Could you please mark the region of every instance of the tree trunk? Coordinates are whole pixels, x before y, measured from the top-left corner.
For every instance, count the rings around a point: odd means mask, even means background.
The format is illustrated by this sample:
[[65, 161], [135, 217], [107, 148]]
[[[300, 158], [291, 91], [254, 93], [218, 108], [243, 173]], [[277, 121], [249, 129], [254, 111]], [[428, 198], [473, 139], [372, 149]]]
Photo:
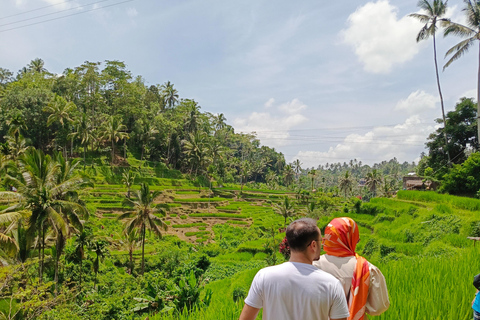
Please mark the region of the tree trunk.
[[144, 272], [144, 254], [145, 238], [145, 223], [142, 227], [142, 258], [141, 273], [143, 276]]
[[[478, 71], [477, 90], [477, 129], [478, 133], [477, 140], [477, 145], [480, 145], [480, 51], [479, 53], [479, 67]], [[480, 40], [479, 42], [479, 50], [480, 48]]]
[[448, 165], [449, 167], [451, 162], [450, 155], [448, 149], [448, 140], [446, 130], [446, 119], [445, 114], [443, 97], [441, 89], [439, 77], [437, 60], [436, 51], [436, 41], [435, 32], [433, 35], [434, 57], [436, 76], [438, 90], [441, 104], [442, 114], [444, 126], [445, 149], [447, 156], [448, 161]]
[[114, 152], [115, 154], [114, 149], [114, 141], [112, 138], [112, 150], [111, 163], [113, 166], [114, 158]]
[[80, 278], [79, 285], [81, 291], [82, 284], [82, 280], [83, 264], [83, 246], [80, 251], [80, 273], [79, 271]]
[[40, 283], [42, 282], [42, 278], [41, 261], [41, 232], [42, 228], [39, 228], [38, 241], [37, 240], [38, 249], [39, 267], [39, 279]]
[[133, 250], [131, 247], [129, 251], [130, 263], [130, 273], [132, 276], [133, 272]]

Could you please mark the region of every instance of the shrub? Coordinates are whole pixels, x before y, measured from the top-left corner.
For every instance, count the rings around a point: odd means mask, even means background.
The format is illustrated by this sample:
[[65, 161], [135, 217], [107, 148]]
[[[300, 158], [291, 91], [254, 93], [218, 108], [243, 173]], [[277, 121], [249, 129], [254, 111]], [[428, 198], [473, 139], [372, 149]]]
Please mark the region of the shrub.
[[368, 256], [372, 256], [378, 249], [378, 244], [376, 239], [374, 238], [370, 238], [365, 245], [365, 246], [363, 250], [363, 254]]
[[380, 246], [380, 256], [383, 257], [384, 257], [396, 251], [395, 248], [396, 247], [389, 246], [382, 244]]
[[240, 286], [236, 286], [238, 287], [235, 287], [232, 293], [232, 296], [233, 300], [235, 303], [244, 299], [245, 299], [246, 295], [247, 295], [247, 291], [244, 287]]

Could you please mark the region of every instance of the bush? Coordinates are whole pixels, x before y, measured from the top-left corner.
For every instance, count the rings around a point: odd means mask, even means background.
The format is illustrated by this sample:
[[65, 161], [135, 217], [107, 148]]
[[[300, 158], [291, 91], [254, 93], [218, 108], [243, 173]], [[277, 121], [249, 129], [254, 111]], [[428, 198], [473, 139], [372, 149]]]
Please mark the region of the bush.
[[396, 247], [389, 246], [382, 244], [380, 246], [380, 255], [382, 258], [396, 251], [395, 248]]
[[233, 300], [235, 303], [244, 299], [245, 299], [246, 295], [247, 295], [247, 291], [244, 287], [240, 286], [238, 286], [234, 288], [232, 295]]
[[383, 211], [384, 210], [380, 207], [374, 204], [370, 203], [363, 203], [361, 206], [361, 208], [360, 213], [365, 214], [376, 216], [379, 213]]
[[364, 254], [362, 255], [372, 256], [378, 249], [378, 244], [376, 239], [374, 238], [370, 238], [365, 245], [365, 246], [362, 253]]

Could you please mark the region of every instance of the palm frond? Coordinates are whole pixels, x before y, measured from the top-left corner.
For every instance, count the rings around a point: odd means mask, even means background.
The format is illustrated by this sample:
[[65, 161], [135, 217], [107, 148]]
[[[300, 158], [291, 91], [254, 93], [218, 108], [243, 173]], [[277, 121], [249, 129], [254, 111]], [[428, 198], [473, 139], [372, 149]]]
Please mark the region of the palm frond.
[[61, 215], [55, 210], [54, 211], [53, 207], [48, 207], [46, 210], [48, 214], [48, 218], [50, 222], [50, 224], [54, 227], [58, 234], [58, 232], [60, 232], [65, 235], [67, 234], [67, 230], [65, 221]]
[[2, 224], [11, 223], [16, 221], [21, 218], [22, 218], [22, 214], [19, 212], [6, 212], [0, 214], [0, 224]]
[[408, 16], [414, 18], [418, 20], [422, 23], [428, 23], [430, 19], [430, 17], [428, 15], [416, 13], [413, 13], [408, 15]]
[[5, 252], [10, 255], [15, 255], [19, 248], [18, 249], [18, 245], [14, 238], [7, 236], [6, 234], [0, 233], [0, 245]]
[[466, 26], [457, 23], [451, 22], [445, 22], [444, 25], [445, 28], [444, 32], [444, 36], [447, 36], [451, 34], [462, 37], [472, 37], [476, 32], [475, 30]]
[[466, 53], [473, 44], [476, 39], [477, 38], [473, 37], [462, 41], [447, 51], [446, 56], [447, 56], [455, 52], [452, 57], [448, 60], [446, 64], [444, 65], [443, 70], [456, 60], [460, 58], [462, 55]]

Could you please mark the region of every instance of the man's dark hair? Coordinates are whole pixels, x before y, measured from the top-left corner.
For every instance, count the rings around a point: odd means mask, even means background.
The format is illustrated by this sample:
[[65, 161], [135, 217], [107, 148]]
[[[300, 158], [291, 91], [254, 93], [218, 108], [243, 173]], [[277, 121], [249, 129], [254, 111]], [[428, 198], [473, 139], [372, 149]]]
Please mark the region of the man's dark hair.
[[318, 240], [320, 237], [320, 233], [318, 227], [317, 229], [316, 221], [310, 218], [304, 218], [294, 221], [287, 227], [286, 234], [287, 239], [289, 247], [293, 251], [304, 251], [313, 240]]

